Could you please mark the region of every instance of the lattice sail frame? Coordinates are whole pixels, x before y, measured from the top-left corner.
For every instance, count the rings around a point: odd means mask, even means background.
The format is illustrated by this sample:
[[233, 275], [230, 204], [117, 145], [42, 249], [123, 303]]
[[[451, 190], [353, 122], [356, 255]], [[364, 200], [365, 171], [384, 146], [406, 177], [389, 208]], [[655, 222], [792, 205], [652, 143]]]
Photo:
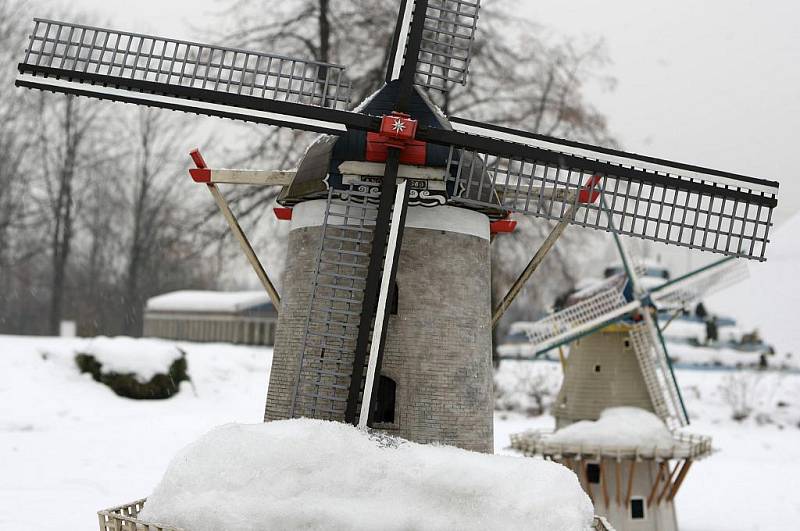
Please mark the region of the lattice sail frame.
[[104, 84], [111, 77], [119, 79], [121, 88], [126, 88], [124, 81], [148, 82], [193, 88], [336, 109], [345, 107], [350, 101], [350, 82], [346, 79], [343, 66], [241, 49], [152, 36], [45, 19], [34, 18], [35, 25], [20, 69], [24, 74], [28, 70], [40, 74], [69, 77], [69, 72], [102, 76]]
[[[599, 202], [583, 204], [571, 222], [576, 225], [608, 231], [655, 241], [763, 261], [772, 221], [772, 212], [776, 204], [777, 188], [747, 177], [731, 178], [679, 168], [667, 168], [630, 159], [625, 165], [553, 150], [540, 151], [538, 158], [500, 154], [484, 151], [450, 148], [448, 177], [456, 194], [451, 201], [469, 206], [537, 216], [556, 221], [563, 218], [570, 205], [577, 206], [581, 188], [595, 175], [602, 177], [594, 189], [603, 195]], [[554, 201], [549, 198], [559, 195], [572, 198], [572, 203]], [[478, 199], [496, 195], [496, 202]], [[475, 164], [474, 160], [484, 160], [485, 168]]]
[[446, 92], [453, 84], [465, 85], [469, 68], [480, 6], [480, 0], [428, 0], [421, 43], [416, 70], [416, 83], [424, 87]]
[[[631, 303], [627, 303], [622, 291], [614, 287], [601, 291], [590, 297], [528, 325], [521, 327], [538, 353], [569, 342], [586, 332], [609, 321], [626, 314], [634, 309]], [[638, 308], [638, 303], [634, 303]]]
[[329, 420], [344, 421], [348, 395], [351, 384], [360, 313], [362, 309], [368, 263], [377, 211], [376, 201], [379, 197], [380, 189], [365, 182], [358, 181], [351, 184], [347, 193], [336, 196], [333, 189], [329, 190], [327, 203], [317, 255], [306, 323], [300, 349], [300, 364], [290, 412], [290, 417], [305, 417]]
[[687, 307], [699, 301], [705, 297], [747, 278], [748, 272], [747, 265], [737, 260], [732, 260], [719, 265], [689, 276], [682, 280], [666, 286], [663, 290], [657, 289], [652, 291], [651, 297], [658, 307]]
[[656, 414], [665, 422], [670, 429], [677, 429], [687, 424], [687, 420], [681, 405], [680, 392], [672, 376], [667, 355], [660, 342], [652, 336], [657, 334], [653, 320], [648, 312], [642, 312], [643, 320], [632, 326], [629, 335], [636, 357]]

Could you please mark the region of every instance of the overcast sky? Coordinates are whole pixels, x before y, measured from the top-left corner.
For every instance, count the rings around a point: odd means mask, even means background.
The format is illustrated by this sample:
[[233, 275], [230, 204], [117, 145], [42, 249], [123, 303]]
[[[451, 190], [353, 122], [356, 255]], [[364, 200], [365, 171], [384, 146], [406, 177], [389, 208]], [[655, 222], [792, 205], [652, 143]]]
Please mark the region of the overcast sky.
[[[800, 2], [793, 0], [674, 0], [670, 2], [571, 0], [528, 0], [518, 2], [527, 15], [545, 26], [551, 35], [589, 39], [604, 38], [612, 63], [604, 72], [618, 80], [613, 91], [599, 84], [587, 86], [587, 98], [608, 116], [611, 129], [627, 150], [780, 181], [781, 191], [776, 219], [779, 225], [800, 208], [800, 183], [795, 177], [795, 156], [800, 125], [800, 42], [796, 28], [800, 15]], [[99, 18], [118, 28], [204, 41], [191, 27], [213, 27], [215, 13], [230, 1], [220, 0], [70, 0], [71, 8], [97, 12]], [[712, 256], [657, 246], [665, 250], [668, 260], [682, 269], [707, 261]]]
[[[605, 39], [612, 62], [607, 72], [618, 80], [613, 92], [599, 86], [588, 86], [588, 98], [608, 116], [611, 128], [626, 149], [780, 181], [782, 190], [777, 220], [781, 222], [800, 207], [800, 185], [794, 175], [797, 134], [800, 129], [800, 42], [796, 28], [800, 15], [800, 3], [795, 0], [676, 0], [669, 2], [570, 0], [531, 0], [519, 2], [528, 15], [557, 33], [569, 36]], [[94, 11], [117, 27], [203, 40], [189, 28], [213, 25], [214, 12], [227, 2], [216, 0], [71, 0], [74, 8]]]

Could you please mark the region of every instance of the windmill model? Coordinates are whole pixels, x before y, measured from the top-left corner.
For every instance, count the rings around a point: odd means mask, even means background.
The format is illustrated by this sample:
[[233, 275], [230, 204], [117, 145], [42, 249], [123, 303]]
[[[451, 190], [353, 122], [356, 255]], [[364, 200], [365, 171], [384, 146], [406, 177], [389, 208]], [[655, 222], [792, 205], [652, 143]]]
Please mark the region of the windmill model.
[[[560, 462], [576, 472], [586, 492], [596, 502], [595, 506], [618, 530], [634, 529], [677, 530], [674, 499], [693, 461], [711, 454], [711, 440], [707, 437], [682, 433], [676, 429], [688, 424], [688, 418], [657, 319], [659, 312], [681, 312], [705, 296], [738, 280], [747, 273], [744, 265], [732, 257], [725, 258], [673, 280], [648, 289], [639, 277], [622, 242], [614, 234], [625, 272], [611, 277], [600, 286], [572, 295], [566, 308], [528, 326], [525, 331], [533, 345], [533, 356], [569, 344], [569, 355], [564, 364], [564, 379], [553, 409], [556, 422], [556, 432], [536, 431], [512, 435], [512, 446], [528, 455], [539, 455]], [[622, 416], [619, 407], [636, 408], [655, 414], [664, 424], [636, 413], [639, 417]], [[655, 421], [655, 431], [664, 433], [659, 440], [642, 436], [642, 426], [632, 425]], [[609, 421], [616, 413], [618, 421]]]
[[[466, 81], [478, 15], [478, 0], [402, 0], [383, 88], [356, 110], [346, 111], [350, 86], [342, 66], [283, 56], [40, 19], [36, 19], [16, 82], [19, 86], [279, 126], [320, 133], [294, 171], [210, 170], [196, 151], [193, 177], [208, 185], [280, 312], [265, 415], [266, 420], [308, 416], [370, 426], [419, 442], [437, 442], [490, 453], [493, 447], [491, 335], [492, 326], [536, 265], [535, 260], [494, 315], [490, 306], [490, 234], [511, 228], [511, 212], [558, 221], [557, 232], [568, 224], [610, 231], [610, 226], [597, 201], [600, 196], [619, 231], [630, 236], [763, 261], [777, 195], [777, 183], [442, 115], [429, 100], [428, 91], [443, 91]], [[215, 185], [220, 182], [283, 186], [278, 214], [291, 222], [281, 296], [276, 292]], [[549, 247], [536, 254], [539, 262]]]

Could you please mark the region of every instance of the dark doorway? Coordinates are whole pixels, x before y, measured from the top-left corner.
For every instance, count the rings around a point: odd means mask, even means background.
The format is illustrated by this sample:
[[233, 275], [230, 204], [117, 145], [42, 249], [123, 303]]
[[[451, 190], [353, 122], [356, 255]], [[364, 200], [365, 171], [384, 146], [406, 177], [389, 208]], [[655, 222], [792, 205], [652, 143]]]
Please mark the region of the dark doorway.
[[375, 410], [373, 420], [376, 423], [395, 423], [395, 417], [396, 381], [381, 374], [379, 382], [379, 386], [375, 404]]
[[595, 463], [586, 463], [586, 474], [588, 482], [591, 483], [596, 484], [600, 483], [600, 469], [599, 464]]
[[399, 292], [397, 282], [394, 282], [392, 289], [393, 292], [392, 295], [390, 311], [390, 315], [398, 315], [398, 308]]
[[644, 498], [631, 498], [631, 519], [644, 519], [645, 515], [644, 510]]

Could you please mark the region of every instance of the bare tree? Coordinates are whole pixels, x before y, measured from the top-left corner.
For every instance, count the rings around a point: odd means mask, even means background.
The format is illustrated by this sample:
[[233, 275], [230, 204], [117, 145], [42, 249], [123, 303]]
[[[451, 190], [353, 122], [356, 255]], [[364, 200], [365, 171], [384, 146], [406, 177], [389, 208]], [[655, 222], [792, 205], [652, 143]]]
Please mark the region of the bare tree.
[[[15, 252], [15, 240], [14, 233], [25, 225], [27, 213], [24, 208], [24, 196], [26, 185], [26, 158], [31, 148], [31, 129], [25, 111], [24, 99], [21, 94], [11, 91], [5, 91], [0, 101], [0, 291], [6, 295], [0, 298], [0, 326], [6, 321], [10, 310], [13, 306], [11, 296], [14, 290], [12, 269], [19, 258]], [[9, 86], [13, 83], [15, 54], [22, 46], [24, 35], [19, 26], [24, 15], [25, 3], [0, 0], [0, 85]]]
[[142, 311], [147, 297], [160, 291], [159, 270], [165, 266], [171, 253], [176, 252], [176, 246], [183, 242], [190, 226], [188, 216], [183, 215], [188, 209], [184, 197], [179, 197], [178, 193], [184, 190], [180, 184], [190, 184], [181, 166], [172, 163], [177, 155], [189, 150], [181, 147], [189, 135], [188, 124], [183, 117], [163, 111], [149, 108], [136, 110], [132, 142], [135, 147], [131, 156], [136, 162], [130, 170], [123, 170], [128, 187], [125, 193], [129, 220], [125, 234], [124, 267], [122, 274], [124, 316], [121, 330], [127, 335], [140, 335], [142, 327]]
[[40, 94], [37, 119], [39, 128], [38, 156], [40, 176], [45, 190], [44, 210], [50, 230], [50, 243], [49, 247], [51, 264], [50, 299], [48, 318], [48, 333], [58, 334], [63, 314], [66, 274], [74, 237], [75, 205], [86, 164], [93, 157], [85, 153], [90, 149], [97, 149], [97, 145], [89, 141], [93, 132], [92, 127], [101, 107], [80, 102], [74, 96], [54, 97], [48, 94]]

